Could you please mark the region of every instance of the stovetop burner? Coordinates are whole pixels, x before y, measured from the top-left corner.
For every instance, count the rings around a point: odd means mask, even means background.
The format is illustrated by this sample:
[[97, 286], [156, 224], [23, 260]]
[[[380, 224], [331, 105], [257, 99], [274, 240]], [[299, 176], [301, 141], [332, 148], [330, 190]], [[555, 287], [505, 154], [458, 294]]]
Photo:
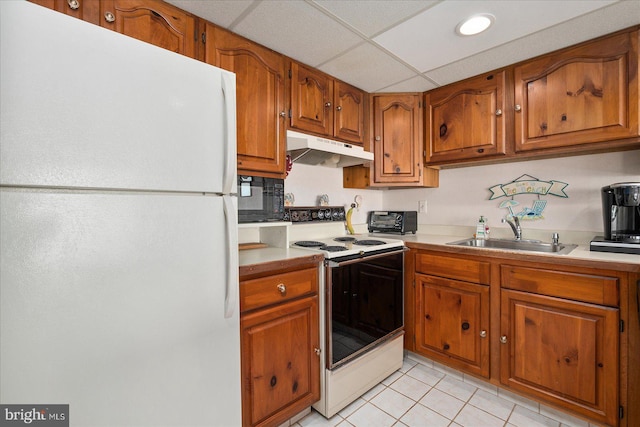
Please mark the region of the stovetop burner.
[[349, 250], [344, 246], [326, 246], [322, 248], [322, 249], [329, 252], [339, 252]]
[[319, 231], [310, 227], [306, 227], [303, 231], [303, 235], [297, 235], [290, 241], [290, 247], [300, 249], [322, 253], [326, 259], [337, 260], [343, 260], [348, 257], [360, 258], [388, 251], [400, 249], [405, 245], [402, 240], [362, 235], [349, 235], [339, 234], [343, 229], [336, 229], [336, 234], [330, 235], [323, 235], [324, 230]]
[[382, 245], [386, 243], [384, 241], [376, 240], [357, 240], [353, 243], [356, 245], [365, 246], [373, 246]]
[[315, 241], [298, 241], [294, 243], [294, 245], [309, 248], [323, 248], [326, 246], [323, 242]]
[[354, 237], [338, 237], [333, 239], [333, 240], [339, 242], [352, 242], [356, 240], [356, 238]]

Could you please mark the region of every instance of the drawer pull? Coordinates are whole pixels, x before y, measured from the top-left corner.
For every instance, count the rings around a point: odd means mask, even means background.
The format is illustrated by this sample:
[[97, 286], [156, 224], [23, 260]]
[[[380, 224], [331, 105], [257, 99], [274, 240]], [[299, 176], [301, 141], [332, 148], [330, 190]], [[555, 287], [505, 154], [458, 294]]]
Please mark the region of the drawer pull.
[[277, 288], [281, 295], [284, 296], [286, 295], [286, 286], [283, 284], [281, 283], [277, 285]]
[[486, 330], [482, 330], [481, 332], [480, 330], [480, 337], [482, 338], [486, 338], [487, 334], [487, 331]]
[[470, 328], [470, 324], [467, 322], [463, 322], [461, 326], [462, 330], [468, 330]]
[[507, 342], [507, 337], [508, 336], [504, 335], [500, 337], [500, 341], [502, 344], [506, 344]]

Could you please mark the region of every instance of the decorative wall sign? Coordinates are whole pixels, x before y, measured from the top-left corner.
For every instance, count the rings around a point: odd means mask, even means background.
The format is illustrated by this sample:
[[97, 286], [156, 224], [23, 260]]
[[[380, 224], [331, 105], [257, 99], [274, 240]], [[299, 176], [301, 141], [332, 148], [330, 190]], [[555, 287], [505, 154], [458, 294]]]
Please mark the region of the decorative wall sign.
[[[528, 220], [543, 219], [542, 213], [547, 204], [547, 200], [540, 199], [540, 195], [551, 195], [568, 199], [568, 195], [563, 191], [569, 184], [559, 181], [552, 180], [548, 181], [542, 181], [530, 175], [525, 174], [506, 184], [499, 184], [494, 186], [489, 189], [491, 193], [490, 200], [497, 199], [501, 197], [510, 197], [510, 199], [501, 202], [499, 207], [508, 209], [510, 216], [516, 216], [522, 219]], [[531, 207], [525, 207], [519, 212], [514, 212], [514, 207], [521, 204], [513, 198], [519, 195], [537, 195], [537, 200], [534, 200]]]

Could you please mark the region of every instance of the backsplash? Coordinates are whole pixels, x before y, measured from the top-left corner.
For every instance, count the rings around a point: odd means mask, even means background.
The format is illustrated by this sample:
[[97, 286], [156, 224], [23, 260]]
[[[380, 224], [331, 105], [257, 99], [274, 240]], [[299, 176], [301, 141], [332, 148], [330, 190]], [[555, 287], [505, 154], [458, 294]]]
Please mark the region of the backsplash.
[[[315, 205], [319, 195], [327, 194], [331, 205], [349, 205], [357, 194], [362, 196], [362, 205], [359, 212], [354, 213], [353, 222], [359, 224], [366, 222], [366, 213], [371, 210], [387, 209], [400, 210], [418, 210], [418, 201], [427, 200], [427, 213], [418, 213], [419, 231], [425, 229], [424, 225], [473, 226], [481, 214], [488, 219], [489, 227], [507, 227], [499, 221], [507, 213], [498, 200], [490, 200], [491, 195], [490, 188], [499, 182], [507, 182], [525, 173], [537, 177], [549, 177], [569, 184], [566, 189], [569, 198], [556, 198], [546, 206], [543, 219], [524, 222], [523, 228], [546, 230], [568, 230], [602, 232], [602, 221], [600, 188], [611, 183], [629, 181], [640, 182], [640, 150], [620, 152], [526, 161], [502, 164], [444, 169], [440, 171], [440, 188], [430, 189], [359, 190], [342, 189], [342, 170], [323, 167], [294, 164], [291, 173], [285, 181], [285, 192], [295, 194], [295, 206]], [[536, 198], [536, 195], [525, 195], [518, 200], [524, 204], [532, 203], [525, 197]]]

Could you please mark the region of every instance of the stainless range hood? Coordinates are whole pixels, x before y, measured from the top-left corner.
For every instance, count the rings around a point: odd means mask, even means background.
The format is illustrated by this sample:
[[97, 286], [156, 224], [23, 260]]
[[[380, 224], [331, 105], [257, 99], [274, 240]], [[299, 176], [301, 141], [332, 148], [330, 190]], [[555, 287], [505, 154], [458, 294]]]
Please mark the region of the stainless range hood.
[[372, 153], [366, 151], [359, 146], [288, 130], [287, 133], [287, 154], [289, 154], [293, 162], [312, 165], [318, 165], [332, 167], [344, 167], [364, 164], [372, 161], [374, 157]]

